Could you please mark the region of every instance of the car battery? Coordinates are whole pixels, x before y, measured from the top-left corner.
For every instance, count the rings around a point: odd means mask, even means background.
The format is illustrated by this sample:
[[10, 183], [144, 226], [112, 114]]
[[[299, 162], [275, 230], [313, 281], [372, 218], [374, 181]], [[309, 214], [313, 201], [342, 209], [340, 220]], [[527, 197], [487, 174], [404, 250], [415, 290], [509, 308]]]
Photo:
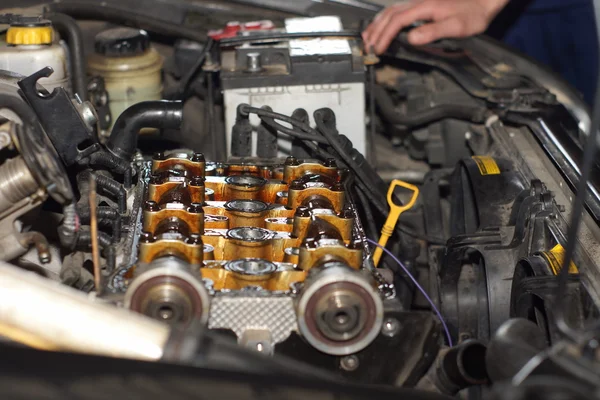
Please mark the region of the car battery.
[[[228, 157], [257, 156], [257, 136], [255, 130], [250, 141], [251, 149], [241, 149], [239, 145], [232, 146], [231, 132], [236, 119], [236, 107], [243, 102], [255, 107], [270, 106], [275, 112], [291, 115], [300, 103], [305, 105], [313, 126], [312, 113], [319, 108], [328, 107], [336, 113], [338, 131], [349, 138], [357, 150], [364, 154], [366, 147], [365, 108], [365, 70], [359, 41], [345, 38], [328, 37], [297, 39], [286, 41], [272, 40], [259, 43], [254, 42], [223, 49], [221, 59], [221, 82], [224, 98]], [[289, 33], [332, 32], [342, 30], [341, 20], [333, 15], [313, 18], [293, 18], [285, 20], [285, 31]], [[277, 30], [268, 20], [246, 24], [231, 23], [223, 30], [212, 33], [216, 39], [232, 35], [250, 35], [256, 32], [263, 33]], [[277, 151], [268, 157], [283, 157], [291, 154], [292, 142], [290, 136], [279, 133]], [[250, 121], [256, 127], [261, 121], [253, 114]]]

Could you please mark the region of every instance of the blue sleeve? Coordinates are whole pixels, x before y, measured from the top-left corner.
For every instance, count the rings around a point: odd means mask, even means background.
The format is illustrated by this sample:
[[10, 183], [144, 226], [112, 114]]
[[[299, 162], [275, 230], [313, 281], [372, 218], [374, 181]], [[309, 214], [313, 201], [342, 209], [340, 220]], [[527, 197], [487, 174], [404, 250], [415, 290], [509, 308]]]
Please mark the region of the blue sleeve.
[[588, 104], [592, 103], [598, 75], [598, 42], [592, 0], [533, 0], [523, 8], [524, 1], [520, 0], [513, 0], [505, 12], [501, 13], [496, 21], [492, 24], [491, 35], [548, 66], [579, 90]]

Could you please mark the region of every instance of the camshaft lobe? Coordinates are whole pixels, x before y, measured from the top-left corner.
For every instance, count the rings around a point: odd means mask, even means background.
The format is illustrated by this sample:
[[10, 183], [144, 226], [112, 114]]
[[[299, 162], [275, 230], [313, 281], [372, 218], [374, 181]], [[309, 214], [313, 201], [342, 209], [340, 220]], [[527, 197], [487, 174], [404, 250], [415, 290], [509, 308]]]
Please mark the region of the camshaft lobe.
[[16, 203], [29, 196], [37, 190], [39, 186], [32, 175], [22, 157], [18, 157], [13, 159], [8, 159], [0, 168], [0, 212], [7, 210]]

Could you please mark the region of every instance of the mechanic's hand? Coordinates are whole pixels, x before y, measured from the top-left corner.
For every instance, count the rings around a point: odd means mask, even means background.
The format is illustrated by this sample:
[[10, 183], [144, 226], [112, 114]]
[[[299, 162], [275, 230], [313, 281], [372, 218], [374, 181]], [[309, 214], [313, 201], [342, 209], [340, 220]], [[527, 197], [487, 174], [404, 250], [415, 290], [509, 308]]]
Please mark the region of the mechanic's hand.
[[456, 38], [469, 36], [482, 33], [493, 19], [510, 0], [410, 0], [386, 8], [377, 15], [374, 20], [363, 33], [363, 37], [367, 50], [373, 46], [377, 54], [383, 53], [401, 30], [417, 21], [431, 21], [431, 22], [411, 30], [408, 35], [409, 42], [414, 45], [423, 45], [442, 38]]

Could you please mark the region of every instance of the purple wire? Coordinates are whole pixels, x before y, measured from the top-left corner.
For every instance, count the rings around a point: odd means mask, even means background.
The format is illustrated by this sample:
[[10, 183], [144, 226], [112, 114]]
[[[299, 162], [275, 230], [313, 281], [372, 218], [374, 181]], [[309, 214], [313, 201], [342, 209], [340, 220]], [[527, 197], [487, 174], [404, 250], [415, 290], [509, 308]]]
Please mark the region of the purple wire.
[[373, 245], [378, 247], [391, 257], [404, 271], [410, 279], [430, 304], [433, 310], [439, 319], [444, 329], [447, 339], [449, 347], [453, 347], [453, 344], [449, 329], [441, 313], [425, 290], [416, 280], [405, 265], [391, 252], [384, 247], [380, 245], [376, 242], [370, 239], [366, 238], [366, 241]]

